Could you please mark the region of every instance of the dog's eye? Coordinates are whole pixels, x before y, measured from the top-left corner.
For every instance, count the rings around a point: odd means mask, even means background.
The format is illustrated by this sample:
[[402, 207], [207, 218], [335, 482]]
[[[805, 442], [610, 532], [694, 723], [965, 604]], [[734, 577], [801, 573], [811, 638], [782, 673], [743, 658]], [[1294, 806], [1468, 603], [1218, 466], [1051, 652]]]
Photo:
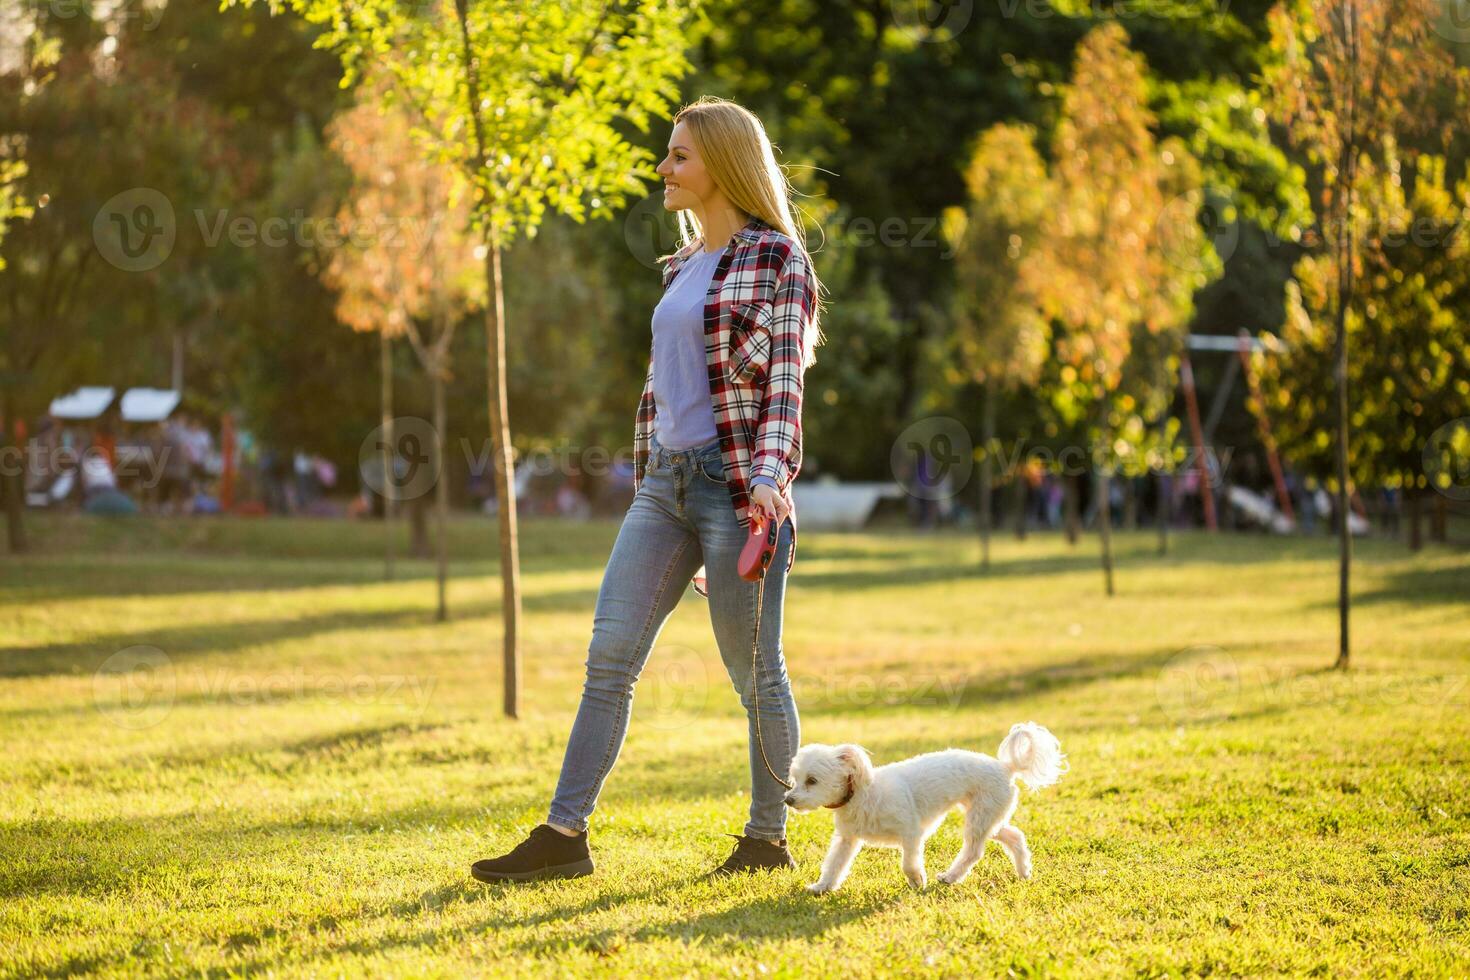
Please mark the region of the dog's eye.
[[814, 785], [816, 781], [815, 777], [808, 777], [805, 784], [809, 786]]

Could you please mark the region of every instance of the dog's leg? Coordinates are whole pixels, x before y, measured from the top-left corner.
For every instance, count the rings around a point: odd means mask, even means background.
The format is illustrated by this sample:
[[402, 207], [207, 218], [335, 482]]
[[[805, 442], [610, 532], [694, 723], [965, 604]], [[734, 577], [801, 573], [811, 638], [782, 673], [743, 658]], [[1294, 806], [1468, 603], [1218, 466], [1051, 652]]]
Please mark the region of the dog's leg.
[[924, 858], [924, 837], [918, 835], [905, 838], [902, 842], [902, 866], [904, 873], [911, 885], [918, 889], [923, 889], [926, 885], [927, 881]]
[[834, 834], [828, 853], [824, 859], [819, 880], [807, 886], [807, 892], [819, 895], [833, 891], [841, 885], [847, 876], [854, 858], [862, 845], [859, 839]]
[[1023, 880], [1030, 879], [1032, 872], [1032, 857], [1024, 834], [1012, 825], [1007, 824], [997, 829], [995, 838], [1009, 854], [1019, 878]]
[[983, 810], [972, 802], [965, 810], [962, 847], [949, 868], [938, 879], [948, 884], [956, 884], [964, 879], [983, 855], [986, 843], [993, 837], [997, 837], [1009, 816], [1009, 811], [997, 819], [995, 812]]
[[985, 833], [974, 820], [968, 819], [964, 823], [962, 848], [948, 869], [938, 875], [937, 879], [946, 884], [957, 884], [965, 878], [983, 853], [987, 837]]

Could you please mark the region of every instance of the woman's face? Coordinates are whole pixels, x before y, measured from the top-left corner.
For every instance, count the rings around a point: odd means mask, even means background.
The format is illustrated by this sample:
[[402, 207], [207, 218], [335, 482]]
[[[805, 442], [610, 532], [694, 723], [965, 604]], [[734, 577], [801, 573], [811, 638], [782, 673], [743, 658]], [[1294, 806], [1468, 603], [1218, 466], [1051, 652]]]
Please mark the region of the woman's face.
[[703, 213], [708, 205], [721, 197], [694, 145], [689, 129], [683, 121], [674, 126], [670, 139], [668, 155], [657, 165], [656, 172], [665, 179], [664, 206], [669, 211], [692, 210]]

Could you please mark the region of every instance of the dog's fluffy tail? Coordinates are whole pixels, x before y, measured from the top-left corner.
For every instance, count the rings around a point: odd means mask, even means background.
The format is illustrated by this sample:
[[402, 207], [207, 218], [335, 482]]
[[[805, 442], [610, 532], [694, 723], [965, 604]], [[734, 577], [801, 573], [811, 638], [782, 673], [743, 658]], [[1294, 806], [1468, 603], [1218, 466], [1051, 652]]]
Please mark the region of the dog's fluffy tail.
[[1069, 768], [1069, 764], [1061, 749], [1058, 739], [1046, 728], [1033, 722], [1015, 724], [1000, 745], [997, 755], [999, 760], [1032, 789], [1054, 784]]

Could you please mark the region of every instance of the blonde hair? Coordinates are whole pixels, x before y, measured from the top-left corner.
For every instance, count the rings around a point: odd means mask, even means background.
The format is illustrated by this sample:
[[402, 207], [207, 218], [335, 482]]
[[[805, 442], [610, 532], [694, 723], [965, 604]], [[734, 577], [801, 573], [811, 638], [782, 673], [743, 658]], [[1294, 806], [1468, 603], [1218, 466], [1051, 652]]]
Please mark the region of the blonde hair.
[[[686, 122], [708, 173], [732, 205], [744, 213], [760, 219], [793, 240], [807, 262], [813, 288], [811, 317], [803, 334], [804, 368], [815, 361], [815, 350], [825, 339], [820, 330], [823, 288], [807, 248], [804, 230], [793, 214], [789, 181], [776, 158], [763, 124], [753, 113], [732, 101], [706, 95], [680, 109], [672, 123]], [[681, 249], [703, 235], [693, 212], [679, 211]]]

